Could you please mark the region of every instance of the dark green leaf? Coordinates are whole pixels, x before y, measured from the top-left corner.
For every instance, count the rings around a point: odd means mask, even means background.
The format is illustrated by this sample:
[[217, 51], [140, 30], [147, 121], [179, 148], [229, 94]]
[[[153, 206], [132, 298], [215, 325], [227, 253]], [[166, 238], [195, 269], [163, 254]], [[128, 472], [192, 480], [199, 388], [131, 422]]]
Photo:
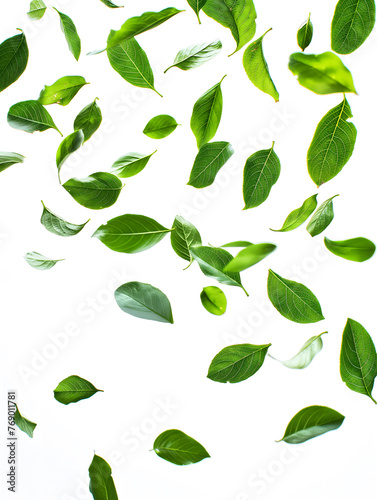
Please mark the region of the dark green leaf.
[[38, 101], [43, 105], [47, 105], [56, 103], [63, 106], [68, 105], [75, 96], [83, 86], [88, 84], [82, 76], [67, 76], [61, 78], [54, 83], [50, 87], [46, 85], [40, 94]]
[[56, 156], [56, 163], [58, 171], [59, 178], [60, 180], [60, 172], [63, 165], [66, 160], [75, 152], [81, 147], [84, 141], [84, 135], [82, 130], [80, 129], [65, 137], [59, 146]]
[[51, 116], [43, 106], [38, 101], [31, 100], [25, 101], [14, 104], [9, 110], [7, 118], [8, 124], [12, 127], [30, 133], [34, 133], [36, 130], [42, 132], [48, 129], [52, 128], [58, 131], [62, 135], [60, 131], [56, 126]]
[[158, 456], [176, 465], [188, 465], [197, 463], [206, 458], [210, 458], [210, 456], [203, 446], [195, 440], [181, 431], [177, 430], [167, 430], [158, 436], [154, 442], [153, 449]]
[[0, 172], [4, 171], [5, 170], [11, 166], [17, 163], [23, 163], [25, 157], [17, 153], [7, 152], [0, 152]]
[[65, 237], [76, 235], [83, 229], [90, 219], [83, 224], [76, 224], [70, 223], [64, 220], [50, 211], [42, 201], [43, 207], [43, 212], [41, 218], [41, 222], [44, 227], [49, 231], [54, 234]]
[[0, 92], [1, 92], [19, 79], [25, 70], [27, 65], [29, 53], [26, 38], [23, 32], [22, 33], [7, 39], [0, 45]]
[[234, 153], [233, 148], [229, 142], [213, 142], [202, 145], [195, 159], [188, 184], [196, 188], [203, 188], [211, 185], [214, 181], [217, 174], [221, 168], [230, 158]]
[[324, 241], [327, 249], [335, 255], [343, 258], [349, 260], [357, 262], [363, 262], [369, 259], [374, 255], [376, 248], [375, 244], [368, 239], [361, 237], [351, 239], [342, 241], [333, 241], [325, 237]]
[[108, 7], [111, 8], [123, 8], [123, 6], [119, 6], [114, 4], [111, 0], [99, 0], [103, 3]]
[[317, 193], [306, 200], [300, 208], [294, 210], [289, 214], [284, 223], [281, 229], [277, 230], [271, 229], [272, 231], [279, 232], [287, 232], [295, 229], [303, 224], [313, 212], [317, 205]]
[[16, 411], [14, 415], [14, 421], [18, 428], [22, 431], [26, 433], [29, 437], [33, 438], [33, 433], [37, 425], [37, 424], [34, 423], [28, 420], [20, 414], [20, 413], [18, 408], [16, 404]]
[[297, 36], [297, 42], [299, 46], [302, 50], [303, 51], [309, 46], [312, 40], [313, 36], [313, 25], [310, 19], [310, 13], [309, 16], [306, 22], [302, 25], [298, 31]]
[[28, 264], [36, 269], [41, 270], [48, 270], [55, 266], [57, 262], [64, 260], [64, 259], [53, 260], [38, 253], [33, 251], [26, 254], [24, 257]]
[[96, 455], [95, 454], [89, 468], [89, 476], [90, 480], [89, 485], [89, 489], [93, 496], [93, 500], [118, 500], [118, 496], [116, 490], [112, 476], [112, 470], [108, 463], [102, 458]]
[[303, 369], [310, 365], [315, 356], [321, 351], [323, 346], [323, 342], [321, 336], [329, 332], [324, 332], [319, 335], [311, 337], [302, 347], [298, 353], [293, 357], [286, 361], [282, 361], [278, 360], [269, 354], [270, 357], [281, 363], [285, 366], [292, 369]]
[[188, 3], [192, 9], [193, 9], [197, 16], [199, 23], [200, 25], [201, 23], [199, 13], [202, 8], [206, 4], [207, 0], [187, 0]]
[[63, 186], [67, 191], [78, 203], [87, 208], [97, 210], [107, 208], [113, 205], [117, 200], [123, 187], [122, 182], [115, 175], [104, 172], [99, 172], [90, 175], [86, 178], [82, 179], [73, 178], [67, 181]]
[[47, 8], [43, 1], [41, 0], [32, 0], [30, 4], [30, 9], [28, 13], [26, 14], [33, 20], [40, 20], [43, 16], [44, 15]]
[[152, 156], [157, 152], [157, 150], [148, 155], [137, 153], [132, 152], [120, 158], [112, 165], [111, 169], [114, 174], [121, 178], [127, 178], [136, 175], [142, 171], [145, 167], [149, 161]]
[[212, 314], [218, 316], [223, 315], [226, 311], [227, 304], [227, 300], [225, 295], [223, 291], [219, 288], [214, 286], [209, 286], [204, 288], [200, 295], [201, 301], [205, 309]]
[[306, 228], [311, 235], [313, 237], [321, 233], [329, 226], [332, 221], [334, 217], [333, 202], [332, 200], [339, 195], [335, 195], [321, 204], [312, 217], [309, 222]]
[[60, 19], [60, 23], [61, 29], [64, 34], [70, 51], [78, 62], [78, 58], [79, 59], [81, 51], [81, 41], [76, 29], [75, 25], [70, 17], [60, 12], [54, 7], [53, 7], [59, 15]]
[[262, 243], [260, 244], [253, 244], [240, 251], [237, 256], [230, 261], [224, 269], [224, 271], [229, 272], [240, 272], [253, 266], [265, 258], [273, 252], [277, 248], [276, 245], [269, 243]]
[[96, 132], [101, 124], [102, 120], [102, 114], [100, 109], [96, 102], [97, 98], [94, 101], [81, 110], [75, 119], [74, 124], [74, 130], [77, 131], [81, 129], [84, 135], [84, 142], [90, 139], [92, 135]]
[[184, 71], [193, 69], [198, 67], [207, 62], [213, 58], [219, 53], [222, 48], [221, 40], [218, 40], [211, 43], [203, 43], [199, 45], [192, 45], [186, 48], [179, 51], [175, 58], [173, 65], [169, 66], [164, 72], [165, 74], [170, 68], [176, 67]]
[[174, 221], [172, 230], [171, 235], [171, 244], [173, 249], [179, 257], [183, 259], [192, 262], [192, 257], [190, 251], [191, 248], [202, 245], [201, 237], [199, 232], [194, 225], [180, 216], [176, 216]]
[[83, 400], [89, 398], [98, 392], [104, 392], [94, 387], [89, 381], [88, 381], [76, 375], [72, 375], [61, 381], [58, 385], [54, 391], [54, 398], [59, 402], [65, 405]]
[[174, 118], [169, 115], [158, 115], [151, 119], [144, 128], [143, 133], [149, 137], [155, 139], [161, 139], [166, 137], [170, 135], [177, 128], [178, 124]]

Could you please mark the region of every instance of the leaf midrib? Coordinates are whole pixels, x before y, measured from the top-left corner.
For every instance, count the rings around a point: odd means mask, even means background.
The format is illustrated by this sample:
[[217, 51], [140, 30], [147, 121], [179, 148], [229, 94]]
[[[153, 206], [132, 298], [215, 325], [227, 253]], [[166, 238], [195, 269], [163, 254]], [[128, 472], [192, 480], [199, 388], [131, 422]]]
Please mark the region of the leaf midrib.
[[125, 49], [122, 43], [119, 44], [119, 46], [123, 51], [126, 55], [131, 63], [134, 67], [141, 77], [149, 87], [153, 90], [155, 90], [153, 85], [150, 84], [144, 76], [142, 72], [140, 71], [138, 67], [129, 54]]
[[8, 66], [9, 66], [20, 50], [20, 48], [23, 42], [25, 37], [24, 33], [22, 33], [21, 40], [19, 45], [9, 61], [8, 62], [6, 66], [3, 70], [1, 74], [0, 75], [1, 78], [7, 71]]
[[213, 165], [213, 164], [226, 149], [228, 148], [229, 144], [228, 142], [227, 144], [216, 156], [199, 174], [192, 179], [190, 179], [190, 183], [194, 181], [204, 174], [207, 170], [209, 168]]
[[229, 369], [229, 367], [232, 367], [238, 363], [243, 361], [243, 360], [260, 352], [267, 349], [272, 345], [270, 344], [266, 346], [264, 346], [262, 347], [238, 359], [238, 360], [215, 372], [213, 373], [219, 374], [223, 371]]

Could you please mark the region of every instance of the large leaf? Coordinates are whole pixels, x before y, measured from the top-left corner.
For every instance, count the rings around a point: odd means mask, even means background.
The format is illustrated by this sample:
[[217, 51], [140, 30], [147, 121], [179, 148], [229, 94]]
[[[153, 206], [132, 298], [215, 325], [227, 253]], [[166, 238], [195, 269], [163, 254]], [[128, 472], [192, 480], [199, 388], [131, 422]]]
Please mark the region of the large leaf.
[[309, 46], [312, 40], [313, 36], [313, 25], [310, 19], [310, 13], [307, 20], [301, 27], [300, 27], [297, 33], [297, 42], [299, 46], [302, 50], [303, 51]]
[[188, 465], [197, 463], [206, 458], [210, 458], [210, 456], [204, 447], [200, 443], [181, 431], [173, 429], [172, 430], [168, 430], [159, 435], [154, 442], [153, 449], [158, 456], [176, 465]]
[[83, 86], [88, 84], [82, 76], [65, 76], [56, 81], [55, 83], [50, 86], [46, 85], [41, 92], [38, 100], [41, 104], [46, 105], [57, 103], [63, 106], [68, 105], [75, 96]]
[[7, 120], [10, 126], [16, 129], [22, 130], [29, 133], [33, 133], [36, 131], [42, 132], [51, 128], [57, 130], [62, 135], [60, 131], [55, 124], [51, 116], [43, 106], [38, 101], [32, 100], [17, 103], [10, 107], [7, 117]]
[[207, 0], [187, 0], [188, 3], [192, 9], [193, 9], [197, 16], [199, 23], [200, 25], [201, 23], [199, 13], [202, 8], [206, 4]]
[[97, 131], [101, 124], [102, 120], [102, 114], [100, 109], [96, 102], [97, 98], [94, 101], [82, 109], [75, 119], [74, 122], [74, 130], [77, 131], [81, 129], [84, 135], [84, 142], [90, 139], [93, 134]]
[[78, 203], [87, 208], [95, 210], [103, 209], [112, 206], [117, 200], [123, 187], [122, 182], [115, 175], [104, 172], [97, 172], [83, 179], [72, 178], [62, 185], [67, 191]]
[[250, 156], [246, 162], [244, 169], [243, 194], [245, 205], [245, 209], [254, 208], [262, 204], [268, 197], [272, 187], [277, 181], [280, 175], [281, 168], [280, 161], [274, 150], [274, 144], [273, 142], [271, 149], [258, 151]]
[[260, 90], [268, 94], [277, 102], [279, 101], [279, 94], [271, 77], [268, 66], [263, 53], [263, 40], [265, 36], [270, 30], [269, 30], [258, 39], [249, 45], [246, 49], [243, 56], [243, 65], [247, 75], [251, 82]]
[[111, 219], [105, 224], [100, 226], [92, 236], [97, 238], [109, 248], [114, 251], [125, 253], [135, 253], [147, 250], [162, 240], [171, 230], [164, 227], [153, 219], [142, 215], [127, 214]]
[[22, 33], [7, 39], [0, 45], [0, 92], [2, 91], [18, 80], [25, 70], [27, 65], [29, 53], [26, 38], [23, 32]]
[[192, 257], [190, 251], [190, 249], [196, 246], [201, 246], [202, 242], [201, 237], [199, 232], [194, 225], [180, 216], [176, 216], [173, 225], [171, 235], [171, 244], [173, 249], [179, 257], [187, 261], [192, 261]]
[[179, 51], [176, 56], [173, 64], [167, 68], [164, 72], [165, 74], [170, 68], [176, 67], [180, 69], [185, 71], [193, 69], [198, 67], [207, 62], [213, 58], [219, 53], [222, 48], [222, 44], [220, 40], [215, 41], [210, 43], [203, 43], [199, 45], [192, 45], [186, 48]]
[[313, 212], [317, 205], [317, 194], [316, 194], [305, 200], [302, 206], [294, 210], [289, 214], [284, 223], [281, 229], [277, 230], [273, 229], [270, 230], [277, 232], [287, 232], [295, 229], [303, 224]]
[[376, 14], [375, 0], [339, 0], [336, 6], [331, 28], [331, 46], [332, 50], [340, 54], [350, 54], [361, 46], [371, 33], [375, 24]]
[[351, 72], [345, 67], [340, 58], [331, 52], [326, 52], [318, 55], [311, 54], [295, 53], [290, 56], [289, 67], [293, 74], [297, 76], [300, 84], [310, 90], [318, 94], [344, 93], [349, 92], [356, 93]]
[[335, 195], [321, 204], [314, 214], [311, 218], [306, 228], [311, 235], [313, 237], [321, 233], [329, 226], [332, 221], [334, 217], [333, 202], [332, 200], [339, 195]]
[[374, 403], [377, 403], [372, 396], [374, 381], [377, 375], [377, 358], [375, 346], [371, 337], [362, 325], [356, 321], [349, 318], [344, 329], [342, 340], [340, 359], [340, 372], [342, 380], [346, 383], [347, 387], [356, 392], [370, 397]]
[[257, 372], [263, 364], [268, 350], [271, 344], [263, 345], [239, 344], [237, 345], [229, 346], [220, 351], [213, 359], [209, 368], [207, 377], [214, 381], [224, 383], [237, 383], [246, 380]]
[[376, 247], [374, 243], [368, 239], [361, 237], [340, 241], [333, 241], [325, 237], [324, 241], [327, 249], [335, 255], [351, 261], [358, 262], [363, 262], [370, 259], [374, 254], [376, 250]]
[[212, 18], [223, 26], [230, 29], [233, 37], [235, 40], [237, 45], [233, 54], [246, 45], [254, 37], [256, 30], [256, 19], [257, 15], [253, 1], [254, 0], [207, 0], [203, 8], [204, 13]]
[[238, 253], [236, 257], [231, 260], [224, 269], [224, 271], [229, 272], [240, 272], [253, 266], [261, 261], [273, 252], [277, 248], [276, 245], [269, 243], [263, 243], [259, 244], [253, 244], [245, 248]]
[[151, 154], [147, 155], [138, 153], [131, 152], [124, 156], [120, 157], [117, 161], [113, 163], [111, 169], [114, 174], [121, 178], [127, 178], [136, 175], [142, 171], [145, 167], [149, 161], [152, 156], [158, 151], [156, 150]]
[[61, 381], [58, 385], [54, 391], [54, 398], [59, 402], [65, 405], [83, 400], [89, 398], [98, 392], [103, 392], [95, 387], [88, 381], [76, 375], [72, 375]]
[[60, 172], [63, 165], [66, 160], [75, 152], [81, 147], [84, 141], [84, 137], [83, 130], [79, 129], [68, 136], [64, 138], [58, 148], [56, 156], [56, 163], [58, 171], [59, 178], [60, 180]]
[[223, 100], [221, 88], [221, 84], [225, 76], [224, 76], [219, 83], [214, 86], [204, 93], [196, 102], [194, 106], [190, 124], [197, 141], [197, 145], [199, 149], [213, 138], [219, 126], [221, 118], [223, 105]]
[[61, 29], [64, 34], [70, 51], [78, 62], [78, 58], [79, 59], [81, 51], [81, 41], [79, 36], [75, 25], [70, 17], [64, 14], [59, 11], [54, 7], [53, 7], [59, 15], [60, 19], [60, 23]]
[[50, 211], [42, 201], [43, 207], [43, 212], [41, 218], [41, 222], [44, 227], [49, 231], [54, 234], [64, 237], [68, 237], [76, 235], [82, 230], [89, 221], [89, 220], [82, 224], [74, 224], [66, 221], [61, 218]]
[[144, 134], [151, 138], [156, 139], [162, 139], [170, 135], [177, 128], [178, 124], [174, 118], [169, 115], [159, 115], [154, 117], [148, 122], [143, 131]]
[[114, 4], [111, 0], [99, 0], [103, 3], [108, 7], [111, 8], [123, 8], [123, 6], [119, 6]]
[[41, 0], [32, 0], [30, 4], [30, 8], [28, 13], [26, 14], [33, 20], [40, 20], [43, 16], [44, 15], [47, 8], [43, 1]]
[[89, 485], [89, 489], [93, 496], [93, 500], [118, 500], [118, 498], [112, 475], [112, 470], [108, 463], [102, 458], [96, 455], [95, 454], [89, 468], [89, 476], [90, 480]]
[[16, 404], [16, 411], [14, 415], [14, 421], [18, 428], [22, 431], [26, 433], [29, 437], [33, 438], [33, 433], [37, 425], [37, 424], [30, 421], [21, 415], [17, 406]]
[[23, 162], [25, 158], [24, 156], [17, 153], [7, 152], [0, 152], [0, 172], [4, 171], [5, 170], [11, 166], [17, 163], [23, 163]]
[[351, 108], [345, 96], [343, 101], [332, 109], [323, 117], [318, 125], [307, 155], [307, 161], [309, 174], [313, 181], [319, 186], [335, 177], [344, 167], [352, 155], [356, 141], [357, 131], [353, 123], [348, 121], [352, 116]]
[[322, 406], [311, 406], [301, 410], [292, 418], [287, 427], [283, 438], [279, 441], [284, 441], [290, 444], [299, 444], [328, 432], [339, 428], [342, 424], [345, 418], [343, 415], [330, 408]]
[[33, 251], [26, 254], [24, 257], [27, 263], [32, 267], [39, 270], [48, 270], [55, 266], [57, 262], [64, 260], [65, 259], [60, 259], [54, 260], [44, 256], [41, 254], [37, 252]]
[[311, 337], [302, 347], [296, 355], [290, 359], [285, 361], [278, 360], [269, 354], [270, 357], [281, 363], [285, 366], [292, 369], [303, 369], [310, 365], [316, 355], [321, 351], [323, 346], [323, 342], [321, 336], [329, 332], [324, 332], [316, 336]]
[[268, 279], [268, 296], [274, 306], [282, 316], [292, 321], [304, 324], [317, 322], [324, 319], [320, 304], [315, 296], [307, 287], [300, 283], [283, 278], [270, 269]]
[[207, 286], [209, 287], [204, 287], [200, 295], [201, 301], [204, 308], [209, 312], [214, 315], [218, 316], [223, 315], [226, 311], [227, 304], [227, 300], [225, 295], [223, 291], [219, 288], [214, 286]]
[[231, 157], [234, 153], [233, 148], [229, 142], [221, 141], [223, 142], [215, 142], [204, 144], [200, 149], [195, 159], [193, 167], [190, 174], [188, 185], [198, 188], [203, 188], [211, 185], [214, 181], [217, 174], [221, 168]]
[[133, 316], [144, 319], [174, 324], [170, 301], [162, 291], [148, 284], [137, 282], [130, 282], [122, 285], [115, 291], [115, 299], [120, 308], [125, 312]]

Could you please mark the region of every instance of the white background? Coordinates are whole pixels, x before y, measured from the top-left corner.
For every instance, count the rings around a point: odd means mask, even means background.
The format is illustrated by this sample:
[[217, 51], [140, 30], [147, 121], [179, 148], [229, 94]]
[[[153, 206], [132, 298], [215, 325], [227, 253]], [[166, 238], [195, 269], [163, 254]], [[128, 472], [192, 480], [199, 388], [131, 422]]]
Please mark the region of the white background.
[[[1, 409], [2, 492], [5, 488], [6, 390], [17, 390], [20, 412], [38, 424], [33, 439], [18, 432], [18, 499], [23, 500], [83, 500], [90, 498], [87, 469], [95, 452], [111, 464], [119, 499], [210, 500], [373, 498], [375, 494], [376, 434], [376, 409], [370, 400], [347, 389], [339, 376], [339, 353], [343, 328], [348, 316], [362, 323], [375, 339], [375, 258], [362, 264], [345, 261], [326, 252], [322, 235], [312, 239], [303, 226], [288, 234], [273, 233], [268, 229], [280, 227], [288, 213], [317, 191], [306, 170], [306, 153], [318, 122], [327, 111], [341, 101], [342, 95], [319, 96], [301, 87], [287, 68], [289, 54], [298, 50], [295, 32], [311, 10], [315, 36], [309, 52], [319, 53], [330, 49], [330, 25], [336, 1], [257, 1], [257, 37], [273, 26], [264, 43], [265, 55], [281, 98], [278, 104], [251, 84], [242, 68], [242, 51], [228, 58], [236, 45], [229, 31], [201, 13], [202, 25], [184, 0], [125, 1], [125, 9], [109, 9], [98, 0], [46, 2], [72, 17], [82, 40], [82, 54], [78, 63], [69, 52], [55, 11], [50, 9], [39, 23], [27, 19], [28, 1], [21, 0], [3, 5], [0, 27], [2, 40], [16, 34], [16, 27], [25, 30], [30, 50], [29, 66], [20, 79], [0, 95], [0, 150], [22, 153], [27, 160], [0, 174], [0, 275], [1, 333], [6, 346]], [[169, 227], [178, 213], [199, 227], [204, 244], [218, 245], [238, 239], [276, 243], [279, 250], [257, 266], [242, 273], [250, 299], [238, 288], [222, 286], [228, 297], [228, 311], [223, 317], [212, 316], [203, 309], [199, 297], [203, 286], [216, 285], [194, 265], [184, 272], [185, 263], [172, 251], [168, 237], [150, 251], [133, 255], [114, 253], [91, 236], [99, 224], [124, 213], [144, 214]], [[7, 109], [16, 102], [38, 98], [40, 90], [65, 75], [82, 75], [89, 82], [66, 108], [55, 105], [47, 107], [64, 136], [72, 132], [75, 115], [97, 96], [104, 118], [101, 129], [62, 169], [63, 182], [72, 176], [83, 177], [97, 171], [108, 171], [115, 159], [131, 151], [147, 153], [159, 150], [142, 173], [127, 180], [117, 204], [106, 210], [95, 212], [79, 206], [58, 183], [54, 154], [62, 138], [53, 130], [31, 135], [7, 126]], [[334, 202], [336, 217], [325, 234], [333, 240], [364, 236], [376, 241], [375, 218], [375, 130], [376, 33], [355, 54], [342, 58], [353, 74], [358, 95], [348, 96], [359, 135], [353, 156], [340, 175], [319, 189], [319, 203], [338, 193]], [[133, 88], [110, 67], [105, 54], [86, 57], [87, 52], [103, 48], [110, 28], [117, 29], [128, 18], [148, 10], [157, 11], [172, 5], [185, 11], [161, 26], [138, 37], [154, 69], [157, 89], [164, 95], [163, 100], [152, 91]], [[197, 149], [189, 124], [194, 102], [225, 75], [223, 117], [215, 140], [230, 140], [236, 152], [212, 187], [200, 191], [186, 185]], [[271, 355], [284, 360], [294, 355], [308, 338], [327, 330], [323, 350], [305, 371], [290, 370], [269, 358], [255, 376], [237, 385], [216, 384], [205, 377], [212, 358], [228, 344], [272, 342]], [[269, 306], [266, 290], [267, 271], [270, 267], [281, 275], [304, 283], [319, 297], [326, 320], [316, 325], [299, 325], [285, 319]], [[122, 313], [113, 298], [113, 290], [131, 279], [149, 283], [163, 290], [171, 300], [175, 322], [174, 326], [141, 320]], [[283, 171], [267, 202], [255, 209], [242, 211], [242, 170], [247, 157], [257, 150], [269, 148], [274, 139]], [[341, 429], [296, 447], [274, 442], [283, 435], [287, 422], [302, 408], [316, 404], [329, 406], [347, 416]], [[188, 467], [173, 466], [149, 451], [159, 433], [176, 427], [203, 443], [212, 458]], [[175, 68], [162, 75], [182, 47], [220, 38], [225, 48], [213, 61], [186, 73]], [[77, 404], [63, 406], [53, 399], [53, 390], [62, 379], [76, 373], [105, 391]], [[63, 238], [51, 234], [40, 224], [42, 201], [53, 211], [72, 223], [91, 221], [77, 237]], [[141, 134], [149, 118], [162, 113], [172, 114], [182, 126], [165, 140], [155, 141]], [[43, 273], [29, 267], [22, 257], [30, 250], [66, 261]], [[62, 346], [53, 349], [52, 337]]]

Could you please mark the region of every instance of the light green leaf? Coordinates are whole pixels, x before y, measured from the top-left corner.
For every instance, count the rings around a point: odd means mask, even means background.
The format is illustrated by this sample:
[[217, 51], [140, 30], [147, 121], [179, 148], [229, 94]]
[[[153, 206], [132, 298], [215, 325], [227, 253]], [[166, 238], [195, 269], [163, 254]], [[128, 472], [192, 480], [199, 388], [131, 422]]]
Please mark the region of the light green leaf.
[[125, 253], [135, 253], [147, 250], [158, 243], [172, 230], [164, 227], [153, 219], [142, 215], [127, 214], [111, 219], [105, 224], [100, 226], [95, 232], [92, 237], [96, 237], [109, 248], [114, 251]]
[[278, 232], [287, 232], [295, 229], [303, 224], [313, 212], [317, 206], [317, 193], [306, 200], [300, 208], [294, 210], [289, 214], [284, 223], [281, 229], [277, 230], [269, 228], [273, 231]]
[[299, 444], [328, 432], [339, 428], [342, 424], [345, 418], [345, 417], [336, 411], [330, 408], [322, 406], [311, 406], [303, 409], [294, 416], [289, 423], [283, 437], [280, 441], [284, 441], [290, 444]]
[[319, 186], [335, 177], [343, 168], [349, 160], [352, 155], [356, 141], [357, 131], [353, 123], [347, 121], [353, 116], [350, 107], [345, 97], [341, 103], [330, 110], [322, 119], [318, 125], [307, 155], [307, 161], [309, 174], [313, 181]]
[[199, 13], [202, 8], [206, 4], [207, 0], [187, 0], [188, 3], [192, 9], [193, 9], [197, 16], [199, 24], [201, 24]]
[[137, 282], [130, 282], [122, 285], [115, 291], [115, 299], [119, 307], [125, 312], [133, 316], [144, 319], [174, 324], [170, 301], [162, 291], [148, 284]]
[[325, 237], [324, 242], [326, 247], [329, 251], [335, 255], [351, 261], [359, 262], [363, 262], [370, 259], [374, 255], [376, 248], [375, 244], [368, 239], [361, 237], [351, 239], [342, 241], [333, 241]]
[[137, 153], [132, 152], [120, 158], [112, 165], [111, 169], [114, 174], [121, 178], [127, 178], [136, 175], [142, 171], [148, 163], [150, 159], [157, 151], [157, 150], [148, 155]]
[[262, 44], [265, 36], [272, 28], [271, 28], [258, 39], [249, 45], [246, 49], [243, 56], [243, 65], [247, 75], [251, 82], [260, 90], [268, 94], [277, 102], [279, 101], [279, 94], [270, 75], [268, 65], [264, 56]]
[[292, 369], [303, 369], [310, 365], [316, 355], [322, 350], [323, 346], [322, 335], [326, 334], [329, 332], [324, 332], [319, 335], [311, 337], [302, 347], [298, 353], [293, 357], [286, 361], [282, 361], [275, 358], [269, 354], [271, 358], [281, 363], [285, 366]]
[[172, 230], [171, 235], [171, 244], [173, 249], [179, 257], [187, 261], [192, 262], [192, 257], [190, 251], [191, 248], [202, 245], [201, 237], [199, 232], [195, 226], [181, 216], [176, 216], [174, 221]]
[[60, 172], [63, 165], [66, 160], [75, 152], [81, 147], [84, 142], [84, 135], [82, 130], [80, 129], [65, 137], [59, 146], [56, 156], [56, 163], [58, 171], [59, 178], [60, 180]]
[[97, 210], [107, 208], [113, 205], [117, 200], [123, 187], [122, 183], [114, 174], [103, 172], [97, 172], [83, 179], [72, 178], [62, 185], [72, 197], [81, 205], [90, 209]]
[[0, 152], [0, 172], [4, 171], [5, 170], [11, 166], [17, 163], [23, 163], [25, 157], [17, 153], [7, 152]]
[[199, 45], [192, 45], [186, 48], [179, 51], [175, 58], [173, 65], [169, 66], [164, 72], [165, 74], [170, 68], [176, 67], [180, 69], [185, 71], [193, 69], [198, 67], [212, 59], [220, 52], [222, 48], [222, 44], [220, 40], [217, 40], [211, 43], [203, 43]]
[[18, 428], [22, 431], [26, 433], [29, 437], [33, 438], [33, 433], [37, 425], [37, 424], [30, 421], [21, 415], [17, 406], [16, 404], [16, 411], [14, 415], [14, 421]]
[[79, 59], [81, 51], [81, 41], [79, 36], [75, 25], [70, 17], [60, 12], [54, 7], [53, 7], [59, 15], [60, 19], [60, 23], [61, 29], [64, 34], [70, 51], [78, 62], [78, 58]]
[[295, 53], [290, 56], [289, 67], [293, 74], [297, 76], [300, 84], [310, 90], [318, 94], [344, 93], [349, 92], [356, 93], [351, 72], [345, 67], [340, 58], [331, 52], [326, 52], [318, 55], [311, 54]]
[[54, 391], [54, 398], [59, 402], [65, 405], [78, 402], [85, 399], [89, 398], [98, 392], [104, 392], [96, 388], [88, 381], [76, 375], [72, 375], [61, 381], [58, 385]]
[[268, 197], [273, 186], [277, 181], [280, 175], [281, 168], [280, 161], [274, 150], [274, 142], [271, 149], [259, 151], [250, 156], [246, 162], [244, 169], [243, 190], [243, 194], [245, 205], [244, 209], [254, 208], [262, 204]]
[[223, 315], [226, 311], [227, 304], [227, 300], [225, 295], [223, 291], [219, 288], [215, 286], [208, 286], [203, 289], [200, 295], [201, 301], [204, 308], [209, 312], [214, 315], [218, 316]]
[[235, 248], [247, 247], [252, 245], [254, 244], [248, 241], [237, 241], [229, 243], [220, 246], [223, 248], [228, 248], [226, 247]]
[[100, 126], [102, 121], [102, 114], [100, 109], [96, 102], [97, 98], [94, 101], [82, 109], [75, 119], [74, 124], [74, 130], [77, 131], [81, 129], [84, 135], [84, 142], [90, 139]]
[[313, 25], [310, 19], [310, 13], [307, 20], [303, 25], [302, 25], [298, 31], [297, 36], [297, 42], [299, 46], [302, 50], [303, 51], [309, 46], [312, 40], [313, 36]]
[[41, 0], [32, 0], [30, 4], [30, 9], [28, 13], [26, 14], [33, 20], [40, 20], [43, 16], [44, 15], [47, 8], [43, 1]]
[[8, 124], [15, 129], [22, 130], [29, 133], [33, 133], [36, 131], [42, 132], [51, 128], [57, 131], [62, 135], [60, 131], [56, 126], [51, 116], [43, 106], [38, 101], [32, 100], [25, 101], [14, 104], [9, 110], [7, 118]]
[[149, 137], [155, 139], [161, 139], [166, 137], [170, 135], [177, 128], [178, 124], [174, 118], [169, 115], [158, 115], [151, 119], [144, 128], [143, 133]]
[[283, 278], [270, 269], [268, 279], [268, 295], [271, 302], [281, 315], [290, 320], [299, 323], [305, 324], [318, 322], [324, 319], [320, 304], [315, 296], [307, 287], [300, 283]]
[[237, 383], [246, 380], [256, 373], [263, 365], [267, 352], [271, 344], [263, 345], [239, 344], [237, 345], [229, 346], [220, 351], [213, 359], [209, 368], [207, 377], [214, 381], [222, 383]]
[[376, 16], [376, 8], [374, 0], [339, 0], [336, 6], [331, 28], [331, 46], [332, 50], [340, 54], [350, 54], [360, 47], [368, 37], [374, 28]]
[[217, 174], [221, 168], [231, 157], [234, 153], [233, 148], [229, 142], [213, 142], [202, 145], [195, 159], [188, 184], [196, 188], [203, 188], [211, 185], [214, 181]]
[[27, 65], [29, 53], [26, 38], [23, 32], [22, 33], [7, 39], [0, 45], [0, 92], [1, 92], [18, 80], [25, 70]]
[[311, 235], [313, 237], [321, 233], [329, 226], [332, 221], [334, 217], [333, 202], [332, 200], [339, 195], [335, 195], [321, 204], [312, 217], [309, 222], [306, 228]]
[[196, 102], [194, 106], [190, 124], [197, 141], [197, 145], [199, 149], [213, 138], [219, 126], [221, 118], [223, 105], [223, 100], [221, 88], [221, 84], [225, 76], [224, 76], [219, 83], [214, 86], [204, 93]]
[[66, 221], [61, 218], [53, 213], [46, 207], [42, 200], [43, 208], [43, 212], [41, 218], [41, 222], [44, 227], [52, 233], [63, 237], [67, 237], [76, 235], [83, 229], [90, 219], [83, 224], [74, 224]]
[[40, 94], [38, 101], [43, 105], [47, 105], [56, 103], [64, 106], [68, 105], [75, 96], [83, 86], [88, 84], [83, 77], [79, 76], [67, 76], [61, 78], [54, 83], [50, 87], [46, 85]]
[[93, 500], [118, 500], [118, 496], [116, 490], [112, 476], [112, 470], [108, 463], [102, 458], [96, 455], [95, 454], [89, 468], [89, 476], [90, 480], [89, 485], [89, 489], [93, 496]]
[[195, 440], [181, 431], [172, 429], [174, 430], [168, 430], [159, 435], [154, 442], [153, 449], [158, 456], [176, 465], [188, 465], [197, 463], [206, 458], [210, 458], [210, 456], [203, 446]]
[[273, 252], [277, 248], [276, 245], [269, 243], [263, 243], [259, 244], [253, 244], [240, 251], [227, 265], [224, 269], [224, 271], [229, 272], [240, 272], [253, 266], [261, 261]]
[[53, 260], [40, 254], [41, 253], [35, 252], [33, 251], [26, 254], [24, 257], [27, 263], [32, 267], [39, 270], [48, 270], [55, 266], [57, 262], [62, 261], [65, 259], [61, 259]]
[[103, 3], [108, 7], [111, 8], [123, 8], [123, 6], [119, 6], [114, 4], [111, 0], [99, 0]]

